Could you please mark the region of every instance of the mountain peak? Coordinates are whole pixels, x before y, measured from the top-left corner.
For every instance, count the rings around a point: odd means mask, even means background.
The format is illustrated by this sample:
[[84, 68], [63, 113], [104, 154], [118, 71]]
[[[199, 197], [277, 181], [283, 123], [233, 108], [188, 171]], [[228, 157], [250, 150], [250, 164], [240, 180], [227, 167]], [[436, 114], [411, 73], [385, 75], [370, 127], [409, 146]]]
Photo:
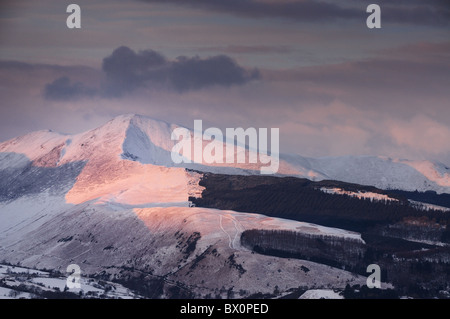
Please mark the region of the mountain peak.
[[134, 113], [125, 113], [116, 116], [109, 121], [110, 122], [120, 122], [139, 121], [149, 121], [160, 122], [168, 124], [166, 121], [158, 119], [145, 115]]
[[132, 113], [127, 113], [129, 114], [122, 114], [115, 117], [103, 125], [93, 130], [101, 130], [110, 129], [114, 127], [118, 129], [126, 129], [130, 123], [134, 120], [140, 119], [144, 117], [143, 116]]
[[130, 121], [134, 119], [150, 118], [146, 116], [134, 113], [124, 113], [126, 114], [121, 114], [116, 116], [112, 119], [109, 121]]

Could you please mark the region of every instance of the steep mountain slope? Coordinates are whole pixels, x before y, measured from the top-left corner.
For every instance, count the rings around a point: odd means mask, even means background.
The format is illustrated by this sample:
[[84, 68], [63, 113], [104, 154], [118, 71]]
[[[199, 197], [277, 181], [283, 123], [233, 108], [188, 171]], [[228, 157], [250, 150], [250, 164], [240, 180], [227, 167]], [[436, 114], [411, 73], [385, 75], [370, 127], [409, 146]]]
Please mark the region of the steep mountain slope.
[[[175, 285], [198, 296], [225, 293], [229, 290], [237, 295], [242, 290], [246, 290], [242, 297], [255, 293], [272, 293], [276, 285], [283, 291], [301, 286], [314, 287], [327, 287], [328, 285], [343, 289], [348, 282], [363, 283], [364, 278], [339, 269], [307, 261], [282, 259], [256, 254], [240, 246], [239, 233], [248, 228], [261, 227], [268, 229], [290, 228], [309, 233], [319, 232], [342, 238], [348, 237], [352, 239], [361, 241], [358, 234], [304, 223], [279, 220], [260, 215], [196, 208], [171, 207], [165, 208], [125, 209], [113, 211], [108, 206], [86, 203], [65, 211], [26, 236], [14, 242], [2, 243], [1, 255], [10, 262], [38, 268], [57, 269], [63, 271], [68, 264], [77, 263], [85, 274], [107, 274], [112, 279], [127, 279], [135, 273], [145, 272], [150, 280], [162, 280], [164, 289], [159, 294], [170, 296], [170, 288]], [[302, 271], [302, 266], [311, 271]], [[155, 292], [154, 298], [160, 295]]]

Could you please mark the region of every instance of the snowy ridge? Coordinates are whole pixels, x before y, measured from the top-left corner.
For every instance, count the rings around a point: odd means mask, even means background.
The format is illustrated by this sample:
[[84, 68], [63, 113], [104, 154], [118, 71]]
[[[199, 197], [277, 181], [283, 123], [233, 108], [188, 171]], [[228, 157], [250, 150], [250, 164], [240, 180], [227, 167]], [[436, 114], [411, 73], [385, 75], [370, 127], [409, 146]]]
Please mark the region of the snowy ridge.
[[[361, 234], [355, 232], [303, 222], [296, 221], [280, 218], [269, 217], [261, 214], [243, 213], [227, 210], [222, 210], [194, 207], [189, 210], [184, 209], [180, 207], [167, 207], [162, 209], [152, 208], [135, 209], [136, 215], [145, 222], [151, 230], [157, 231], [159, 227], [156, 221], [160, 219], [164, 216], [164, 223], [174, 224], [179, 222], [179, 216], [183, 215], [188, 224], [195, 224], [198, 230], [205, 236], [213, 236], [217, 237], [217, 230], [222, 230], [225, 234], [224, 238], [232, 241], [231, 245], [234, 249], [238, 243], [234, 238], [239, 238], [241, 233], [245, 230], [254, 228], [256, 224], [259, 229], [279, 229], [295, 231], [312, 235], [325, 235], [342, 238], [351, 239], [359, 242], [364, 243]], [[201, 224], [201, 228], [197, 227]]]
[[[77, 161], [102, 163], [121, 160], [167, 167], [182, 167], [207, 172], [230, 174], [258, 174], [262, 164], [240, 163], [223, 163], [207, 163], [174, 164], [171, 158], [172, 149], [177, 141], [171, 140], [171, 132], [179, 126], [133, 114], [125, 114], [117, 117], [100, 127], [80, 134], [72, 135], [65, 135], [49, 131], [40, 131], [7, 141], [0, 144], [0, 169], [26, 166], [27, 161], [14, 158], [14, 154], [22, 154], [37, 167], [54, 167]], [[328, 179], [373, 186], [383, 189], [397, 189], [409, 191], [421, 191], [432, 190], [438, 193], [450, 193], [450, 168], [441, 163], [426, 161], [415, 161], [395, 159], [379, 156], [353, 156], [310, 158], [297, 155], [281, 154], [278, 175], [302, 177], [317, 181]], [[235, 154], [249, 151], [237, 145]], [[202, 141], [203, 148], [211, 142]], [[223, 142], [211, 141], [214, 143], [224, 146]], [[191, 130], [192, 139], [195, 135]], [[190, 160], [194, 161], [193, 154]]]

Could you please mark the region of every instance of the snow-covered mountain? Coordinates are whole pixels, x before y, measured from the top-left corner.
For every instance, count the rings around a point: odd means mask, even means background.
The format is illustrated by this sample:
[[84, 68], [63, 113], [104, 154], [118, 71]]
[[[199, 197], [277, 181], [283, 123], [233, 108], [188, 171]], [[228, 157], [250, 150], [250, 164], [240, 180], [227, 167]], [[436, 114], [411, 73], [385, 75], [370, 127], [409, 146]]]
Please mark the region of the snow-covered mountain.
[[[136, 275], [133, 271], [146, 274], [148, 282], [159, 280], [165, 288], [154, 296], [167, 297], [178, 295], [170, 289], [175, 286], [201, 296], [226, 294], [231, 288], [245, 296], [255, 293], [271, 293], [276, 285], [282, 290], [288, 290], [302, 285], [318, 287], [334, 286], [344, 288], [349, 281], [363, 282], [364, 278], [343, 270], [311, 262], [296, 260], [276, 260], [279, 258], [255, 254], [240, 244], [240, 234], [247, 229], [283, 229], [311, 235], [326, 235], [339, 240], [350, 240], [363, 244], [360, 233], [255, 214], [190, 207], [189, 196], [201, 196], [202, 188], [199, 184], [201, 174], [173, 164], [170, 155], [174, 142], [169, 137], [176, 126], [144, 117], [132, 115], [123, 115], [115, 118], [101, 127], [75, 135], [66, 135], [48, 131], [40, 131], [0, 143], [0, 261], [40, 269], [56, 269], [64, 273], [68, 264], [78, 264], [85, 275], [106, 274], [112, 279], [125, 279]], [[242, 163], [238, 165], [227, 164], [212, 166], [188, 163], [184, 166], [215, 172], [253, 174], [259, 170], [259, 165]], [[308, 269], [309, 273], [298, 273], [297, 269]], [[248, 152], [242, 148], [238, 148], [235, 152]], [[227, 289], [219, 292], [222, 286]]]
[[[193, 291], [201, 297], [211, 293], [224, 294], [229, 290], [241, 291], [243, 297], [256, 293], [271, 293], [276, 285], [283, 292], [301, 285], [316, 288], [343, 287], [349, 282], [364, 283], [364, 278], [343, 270], [308, 261], [255, 254], [241, 245], [239, 240], [241, 232], [251, 229], [286, 230], [310, 236], [321, 236], [364, 244], [359, 233], [262, 215], [204, 208], [192, 207], [188, 197], [200, 197], [203, 189], [199, 184], [203, 172], [234, 174], [259, 174], [262, 163], [174, 164], [170, 155], [176, 142], [171, 139], [171, 133], [179, 126], [132, 114], [117, 117], [100, 127], [77, 135], [66, 135], [48, 131], [38, 131], [0, 143], [0, 260], [20, 264], [27, 267], [65, 270], [69, 263], [79, 264], [83, 272], [91, 274], [106, 273], [118, 279], [133, 268], [154, 279], [162, 280], [169, 288], [157, 296], [169, 296], [170, 286]], [[304, 177], [315, 180], [332, 179], [387, 188], [430, 190], [450, 193], [449, 168], [429, 162], [408, 162], [379, 157], [306, 158], [295, 155], [282, 155], [280, 161], [278, 175]], [[237, 147], [234, 154], [250, 152], [242, 147]], [[200, 141], [204, 147], [210, 142]]]

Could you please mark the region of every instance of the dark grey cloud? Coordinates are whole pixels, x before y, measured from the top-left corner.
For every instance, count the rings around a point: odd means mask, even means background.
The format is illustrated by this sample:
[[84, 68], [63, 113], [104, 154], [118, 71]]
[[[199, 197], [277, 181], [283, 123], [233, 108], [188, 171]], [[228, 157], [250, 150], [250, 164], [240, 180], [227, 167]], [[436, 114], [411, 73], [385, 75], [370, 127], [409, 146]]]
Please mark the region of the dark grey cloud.
[[201, 88], [213, 85], [219, 85], [228, 87], [234, 85], [242, 85], [251, 80], [258, 79], [260, 76], [258, 70], [248, 71], [240, 66], [233, 60], [229, 57], [225, 55], [219, 55], [204, 59], [198, 57], [190, 58], [183, 56], [178, 58], [175, 62], [171, 63], [169, 70], [169, 79], [172, 84], [177, 90], [182, 91]]
[[368, 5], [372, 3], [378, 3], [382, 8], [382, 20], [387, 22], [418, 25], [445, 26], [450, 24], [450, 6], [447, 0], [431, 0], [427, 1], [417, 0], [407, 1], [403, 0], [397, 1], [386, 0], [372, 1], [368, 0], [364, 1], [356, 0], [349, 2], [332, 3], [316, 0], [278, 1], [244, 0], [139, 0], [151, 3], [170, 3], [202, 9], [234, 14], [235, 15], [256, 18], [272, 17], [273, 18], [284, 18], [297, 21], [306, 22], [317, 22], [343, 20], [352, 20], [365, 21], [366, 14], [365, 10]]
[[229, 87], [235, 85], [243, 85], [249, 81], [259, 79], [261, 75], [257, 69], [249, 70], [241, 66], [234, 60], [226, 55], [219, 55], [205, 58], [180, 56], [174, 60], [170, 60], [154, 50], [147, 50], [136, 52], [125, 46], [121, 46], [113, 51], [111, 55], [104, 58], [102, 65], [101, 76], [96, 76], [97, 82], [91, 81], [74, 81], [70, 71], [74, 71], [74, 76], [78, 71], [78, 67], [69, 67], [32, 64], [8, 61], [0, 62], [0, 69], [12, 69], [26, 72], [39, 69], [52, 71], [50, 73], [59, 75], [56, 79], [46, 84], [43, 91], [44, 97], [48, 100], [75, 100], [85, 97], [99, 96], [109, 98], [120, 97], [141, 88], [157, 90], [173, 91], [181, 93], [192, 90], [198, 90], [214, 86]]
[[97, 93], [96, 89], [92, 88], [86, 86], [80, 82], [72, 82], [67, 76], [63, 76], [46, 85], [44, 91], [44, 95], [46, 99], [51, 100], [76, 100], [83, 97], [92, 97]]
[[0, 70], [6, 71], [11, 70], [18, 70], [27, 71], [35, 68], [37, 66], [32, 64], [18, 61], [0, 61]]
[[214, 56], [206, 58], [181, 56], [174, 60], [169, 60], [159, 53], [152, 50], [148, 50], [136, 52], [127, 47], [123, 46], [118, 48], [109, 56], [104, 58], [102, 68], [106, 75], [106, 82], [104, 85], [104, 94], [107, 96], [120, 96], [142, 87], [153, 88], [161, 88], [183, 92], [191, 90], [196, 90], [212, 86], [223, 86], [228, 87], [234, 85], [241, 85], [251, 80], [258, 79], [260, 73], [256, 70], [248, 70], [238, 65], [236, 61], [225, 55]]
[[113, 51], [111, 55], [103, 59], [102, 69], [106, 75], [107, 81], [104, 86], [106, 96], [119, 96], [126, 92], [130, 92], [143, 85], [150, 80], [159, 80], [161, 82], [165, 81], [165, 75], [161, 74], [158, 79], [157, 73], [166, 68], [168, 63], [165, 57], [158, 53], [152, 50], [147, 50], [137, 53], [125, 46], [121, 46]]

